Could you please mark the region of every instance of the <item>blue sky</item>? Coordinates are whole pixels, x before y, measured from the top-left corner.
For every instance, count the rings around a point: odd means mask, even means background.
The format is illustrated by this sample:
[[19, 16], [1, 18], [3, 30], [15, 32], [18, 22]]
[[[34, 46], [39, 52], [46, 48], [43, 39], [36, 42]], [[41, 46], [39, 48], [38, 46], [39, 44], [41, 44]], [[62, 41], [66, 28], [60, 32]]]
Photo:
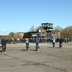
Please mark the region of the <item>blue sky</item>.
[[40, 24], [46, 22], [53, 23], [55, 27], [56, 26], [62, 26], [60, 27], [64, 28], [68, 26], [71, 26], [72, 24], [72, 0], [0, 0], [0, 34], [8, 34], [10, 32], [25, 32], [29, 31], [29, 30], [34, 24], [34, 28], [35, 27], [42, 25]]

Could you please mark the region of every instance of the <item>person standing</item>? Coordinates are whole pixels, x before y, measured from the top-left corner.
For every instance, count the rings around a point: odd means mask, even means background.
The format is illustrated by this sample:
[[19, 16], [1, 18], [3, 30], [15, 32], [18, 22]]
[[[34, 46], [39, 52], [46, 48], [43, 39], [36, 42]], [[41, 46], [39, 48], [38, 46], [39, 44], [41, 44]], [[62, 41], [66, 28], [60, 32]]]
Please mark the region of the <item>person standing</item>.
[[6, 50], [6, 42], [5, 38], [2, 38], [1, 41], [2, 48], [2, 52], [5, 52]]
[[26, 44], [26, 48], [28, 52], [29, 46], [29, 39], [27, 37], [25, 40]]
[[36, 38], [36, 47], [35, 51], [38, 51], [39, 45], [39, 38]]
[[59, 40], [59, 48], [63, 47], [62, 46], [63, 39], [61, 37]]
[[38, 31], [36, 38], [36, 47], [35, 51], [38, 51], [39, 45], [39, 33]]
[[52, 40], [53, 47], [55, 47], [56, 39], [57, 38], [53, 37]]

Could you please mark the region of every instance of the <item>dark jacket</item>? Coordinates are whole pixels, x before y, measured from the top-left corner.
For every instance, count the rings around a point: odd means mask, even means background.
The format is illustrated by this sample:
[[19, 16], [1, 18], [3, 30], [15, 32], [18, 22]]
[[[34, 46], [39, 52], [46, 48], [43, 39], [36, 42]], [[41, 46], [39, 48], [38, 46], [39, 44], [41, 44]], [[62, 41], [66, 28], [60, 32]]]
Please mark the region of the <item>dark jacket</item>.
[[63, 41], [63, 39], [61, 37], [59, 40], [59, 43], [62, 43]]
[[1, 44], [6, 44], [6, 40], [5, 39], [1, 39]]

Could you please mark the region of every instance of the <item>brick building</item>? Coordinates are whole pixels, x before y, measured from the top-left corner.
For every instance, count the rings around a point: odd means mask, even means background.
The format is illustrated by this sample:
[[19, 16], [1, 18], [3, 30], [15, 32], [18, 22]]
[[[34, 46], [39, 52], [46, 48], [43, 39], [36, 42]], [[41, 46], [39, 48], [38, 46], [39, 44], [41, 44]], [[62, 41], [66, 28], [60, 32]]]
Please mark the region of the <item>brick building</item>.
[[[53, 29], [53, 24], [52, 23], [42, 23], [41, 26], [39, 28], [38, 27], [36, 31], [32, 31], [28, 33], [32, 34], [32, 36], [33, 38], [36, 38], [37, 33], [39, 32], [39, 37], [44, 39], [49, 39], [49, 38], [52, 38], [53, 36], [57, 38], [59, 38], [60, 37], [60, 32], [59, 31], [56, 31]], [[37, 31], [39, 31], [37, 32]]]

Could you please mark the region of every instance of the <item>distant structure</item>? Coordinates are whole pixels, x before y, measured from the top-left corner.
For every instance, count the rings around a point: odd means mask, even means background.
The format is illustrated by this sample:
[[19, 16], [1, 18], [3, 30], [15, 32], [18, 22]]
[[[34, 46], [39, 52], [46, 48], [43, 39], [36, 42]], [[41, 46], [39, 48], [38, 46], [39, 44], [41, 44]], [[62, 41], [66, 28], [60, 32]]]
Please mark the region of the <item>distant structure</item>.
[[53, 36], [57, 38], [61, 37], [60, 36], [60, 32], [54, 30], [53, 28], [53, 24], [51, 23], [41, 23], [41, 26], [39, 28], [38, 27], [36, 31], [33, 31], [29, 32], [32, 36], [32, 38], [36, 38], [37, 33], [39, 32], [39, 38], [44, 39], [48, 39], [53, 37]]
[[44, 30], [45, 36], [44, 34], [44, 38], [50, 38], [54, 36], [54, 37], [59, 38], [60, 36], [60, 32], [54, 30], [53, 27], [53, 23], [43, 23], [41, 24]]
[[41, 24], [44, 29], [47, 30], [53, 29], [53, 24], [51, 23], [43, 23]]
[[44, 34], [43, 38], [51, 38], [51, 36], [53, 28], [53, 24], [51, 23], [41, 23], [42, 27], [41, 33], [42, 31], [43, 33], [41, 34]]

